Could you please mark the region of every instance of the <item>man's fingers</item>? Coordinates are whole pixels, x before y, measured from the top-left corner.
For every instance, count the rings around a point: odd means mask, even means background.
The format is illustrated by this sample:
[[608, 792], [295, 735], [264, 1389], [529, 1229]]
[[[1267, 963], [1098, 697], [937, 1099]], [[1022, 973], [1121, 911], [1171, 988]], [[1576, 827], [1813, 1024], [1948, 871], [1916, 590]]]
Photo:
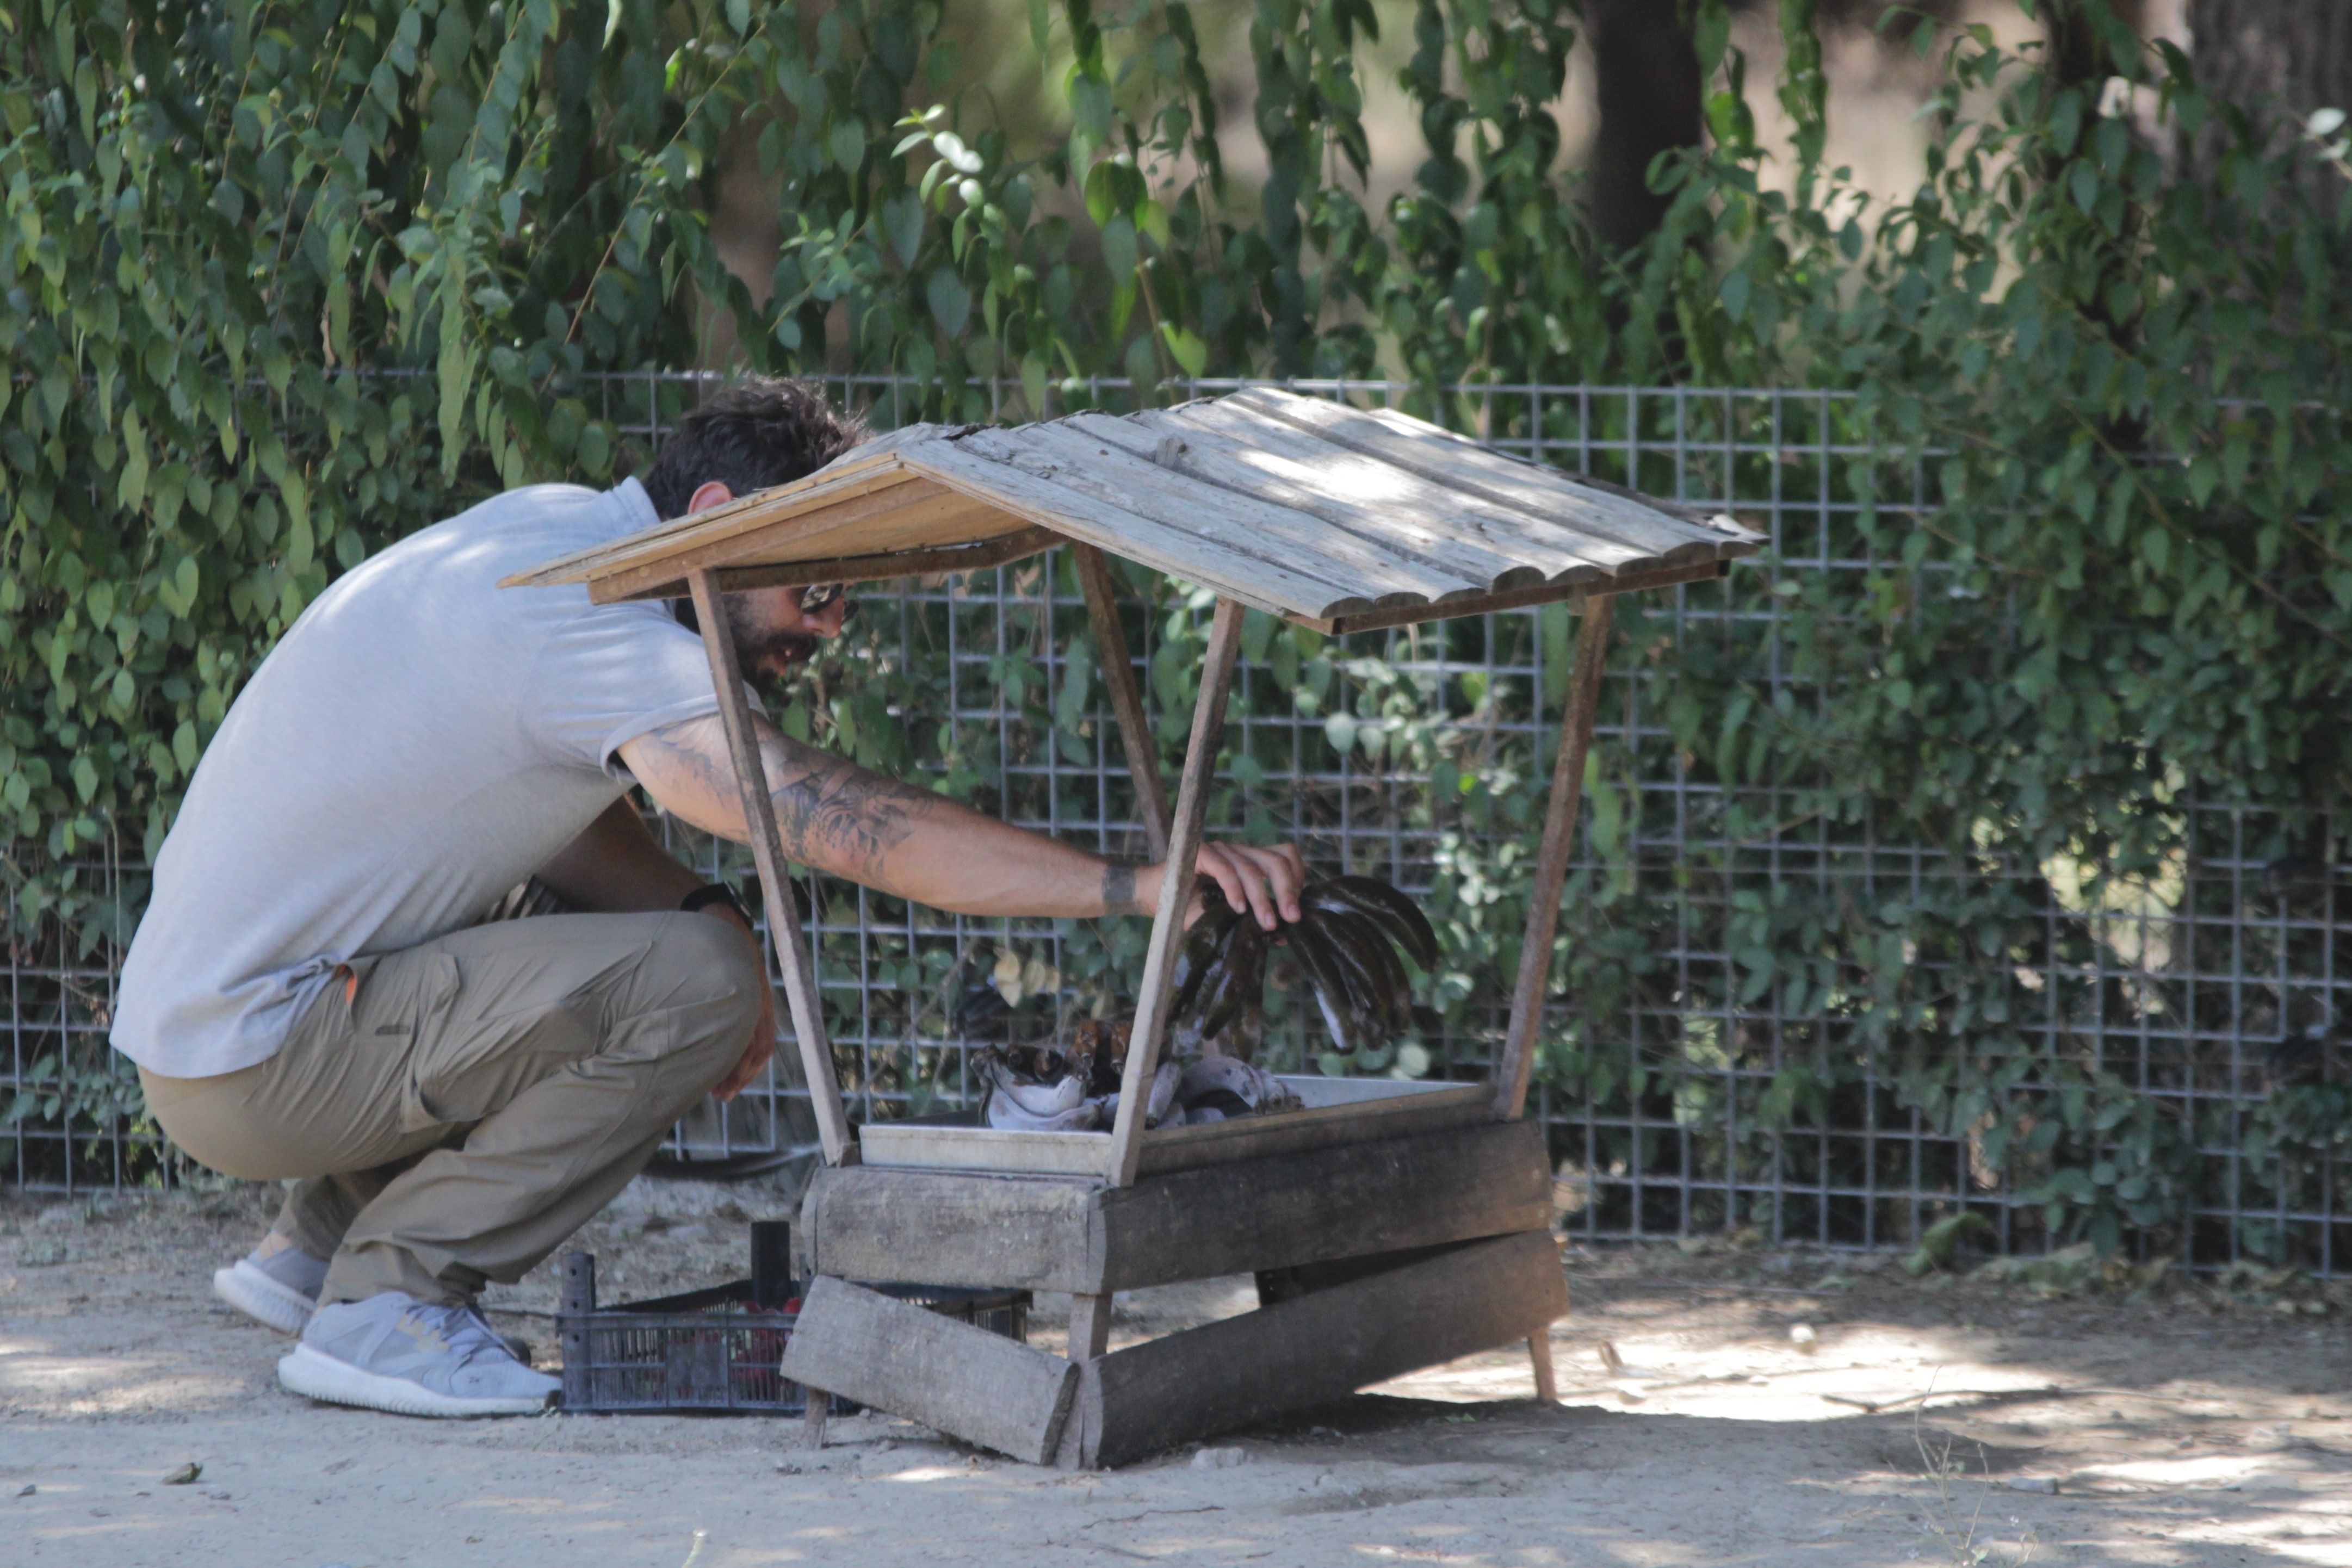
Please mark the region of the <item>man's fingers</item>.
[[1302, 918], [1298, 896], [1306, 880], [1303, 858], [1293, 844], [1264, 849], [1243, 845], [1214, 843], [1203, 845], [1198, 859], [1198, 869], [1216, 881], [1233, 909], [1248, 911], [1265, 930], [1276, 930], [1281, 923]]
[[1223, 894], [1228, 906], [1237, 911], [1253, 908], [1248, 886], [1232, 860], [1220, 845], [1203, 844], [1196, 862], [1198, 870], [1214, 880]]
[[1216, 877], [1231, 905], [1237, 910], [1246, 910], [1265, 930], [1276, 930], [1282, 918], [1265, 868], [1246, 847], [1223, 844], [1203, 845], [1200, 868]]
[[1248, 856], [1264, 869], [1274, 902], [1279, 909], [1283, 919], [1295, 922], [1301, 917], [1298, 896], [1305, 881], [1303, 860], [1294, 845], [1284, 844], [1271, 849], [1242, 848], [1241, 852]]

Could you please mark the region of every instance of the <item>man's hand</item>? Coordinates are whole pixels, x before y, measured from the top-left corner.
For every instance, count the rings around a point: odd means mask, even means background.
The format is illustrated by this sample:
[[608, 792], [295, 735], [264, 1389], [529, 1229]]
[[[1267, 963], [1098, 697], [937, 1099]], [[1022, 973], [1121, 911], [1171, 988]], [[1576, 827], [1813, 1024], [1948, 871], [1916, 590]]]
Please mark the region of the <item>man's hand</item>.
[[[731, 1101], [758, 1076], [772, 1057], [778, 1030], [774, 1006], [774, 989], [763, 980], [759, 1015], [744, 1054], [727, 1076], [710, 1092], [721, 1102]], [[723, 903], [708, 905], [702, 913], [719, 916], [740, 930], [761, 954], [761, 971], [765, 977], [765, 949], [755, 928], [734, 909]]]
[[[1268, 848], [1214, 842], [1202, 844], [1195, 862], [1196, 872], [1215, 881], [1231, 908], [1250, 913], [1265, 931], [1275, 931], [1283, 922], [1295, 922], [1302, 916], [1297, 898], [1306, 878], [1304, 862], [1296, 845], [1286, 843]], [[1166, 867], [1154, 865], [1134, 869], [1133, 910], [1147, 915], [1156, 912]], [[1203, 902], [1197, 894], [1190, 899], [1183, 918], [1188, 925], [1200, 917]], [[1116, 907], [1107, 890], [1106, 904]]]

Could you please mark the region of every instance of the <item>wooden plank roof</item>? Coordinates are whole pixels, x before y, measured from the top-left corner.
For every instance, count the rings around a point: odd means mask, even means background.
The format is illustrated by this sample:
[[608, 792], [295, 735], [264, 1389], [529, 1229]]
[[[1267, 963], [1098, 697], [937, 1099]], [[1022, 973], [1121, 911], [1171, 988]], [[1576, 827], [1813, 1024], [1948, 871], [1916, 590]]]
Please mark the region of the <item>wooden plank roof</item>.
[[915, 424], [862, 444], [814, 476], [516, 574], [502, 587], [586, 582], [595, 601], [682, 595], [688, 571], [717, 568], [724, 588], [876, 579], [993, 566], [1074, 538], [1300, 623], [1343, 631], [1714, 577], [1765, 542], [1727, 516], [1661, 501], [1504, 456], [1418, 419], [1265, 389], [1249, 391], [1122, 417], [1090, 413], [1015, 428]]

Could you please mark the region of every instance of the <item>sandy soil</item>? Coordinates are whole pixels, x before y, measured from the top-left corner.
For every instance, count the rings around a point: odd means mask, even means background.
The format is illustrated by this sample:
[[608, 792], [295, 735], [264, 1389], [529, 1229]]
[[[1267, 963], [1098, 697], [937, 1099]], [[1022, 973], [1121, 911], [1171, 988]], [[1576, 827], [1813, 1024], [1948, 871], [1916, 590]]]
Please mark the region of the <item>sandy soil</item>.
[[[1108, 1474], [1070, 1475], [1013, 1464], [879, 1415], [837, 1422], [824, 1451], [800, 1451], [796, 1421], [590, 1416], [436, 1424], [308, 1405], [278, 1390], [271, 1371], [286, 1343], [212, 1301], [209, 1270], [247, 1247], [268, 1214], [267, 1192], [88, 1203], [0, 1193], [0, 1564], [511, 1564], [670, 1568], [807, 1563], [934, 1568], [1137, 1560], [1186, 1563], [1503, 1565], [2352, 1563], [2352, 1387], [2339, 1300], [2273, 1280], [2051, 1299], [1973, 1279], [1911, 1280], [1885, 1259], [1726, 1249], [1694, 1256], [1669, 1247], [1569, 1256], [1576, 1313], [1554, 1333], [1564, 1402], [1538, 1406], [1524, 1354], [1485, 1355], [1402, 1380], [1310, 1416]], [[639, 1184], [583, 1235], [613, 1300], [740, 1276], [757, 1192]], [[1140, 1293], [1123, 1306], [1118, 1337], [1130, 1340], [1249, 1307], [1245, 1281]], [[550, 1269], [496, 1297], [502, 1328], [546, 1340], [556, 1287]], [[1055, 1303], [1040, 1302], [1037, 1339], [1056, 1340]], [[194, 1483], [163, 1479], [193, 1460]]]

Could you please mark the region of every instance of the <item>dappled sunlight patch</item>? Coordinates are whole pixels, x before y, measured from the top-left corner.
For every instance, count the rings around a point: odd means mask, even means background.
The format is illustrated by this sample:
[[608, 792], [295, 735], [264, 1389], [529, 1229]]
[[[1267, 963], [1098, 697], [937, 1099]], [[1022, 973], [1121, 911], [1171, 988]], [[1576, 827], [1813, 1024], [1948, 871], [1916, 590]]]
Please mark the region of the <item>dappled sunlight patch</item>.
[[919, 1465], [891, 1473], [880, 1479], [892, 1482], [908, 1483], [921, 1483], [948, 1480], [970, 1479], [976, 1472], [969, 1466], [935, 1464], [931, 1465]]
[[243, 1400], [250, 1391], [245, 1379], [231, 1372], [190, 1368], [158, 1356], [126, 1356], [117, 1353], [69, 1354], [20, 1343], [0, 1353], [0, 1402], [11, 1406], [15, 1416], [64, 1417], [116, 1415], [149, 1410], [218, 1406]]

